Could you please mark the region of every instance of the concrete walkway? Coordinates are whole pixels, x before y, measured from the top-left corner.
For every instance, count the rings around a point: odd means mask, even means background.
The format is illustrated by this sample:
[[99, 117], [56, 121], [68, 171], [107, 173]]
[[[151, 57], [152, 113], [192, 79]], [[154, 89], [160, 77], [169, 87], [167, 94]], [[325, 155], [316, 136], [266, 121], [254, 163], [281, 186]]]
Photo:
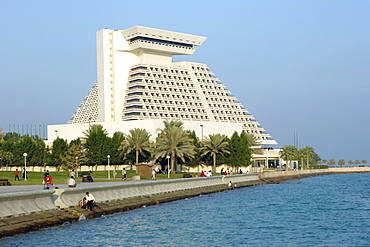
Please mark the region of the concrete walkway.
[[[129, 185], [135, 183], [135, 184], [150, 183], [157, 180], [144, 180], [136, 181], [118, 180], [115, 182], [96, 182], [88, 183], [86, 182], [82, 183], [77, 183], [76, 189], [77, 188], [84, 188], [88, 191], [89, 188], [94, 188], [98, 186], [111, 185], [125, 184]], [[0, 194], [7, 193], [13, 193], [29, 191], [36, 191], [43, 190], [43, 185], [17, 185], [15, 186], [0, 186]], [[69, 188], [67, 184], [56, 184], [49, 190], [54, 190], [56, 186], [60, 189], [72, 189], [74, 188]]]

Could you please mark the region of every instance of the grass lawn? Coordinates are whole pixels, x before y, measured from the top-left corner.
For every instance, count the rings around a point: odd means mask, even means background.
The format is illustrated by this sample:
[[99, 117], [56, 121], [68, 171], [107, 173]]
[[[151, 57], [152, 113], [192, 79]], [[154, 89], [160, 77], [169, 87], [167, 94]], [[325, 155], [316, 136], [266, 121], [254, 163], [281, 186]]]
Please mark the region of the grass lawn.
[[[8, 179], [12, 186], [15, 185], [42, 185], [43, 176], [44, 172], [34, 172], [30, 171], [28, 172], [27, 181], [22, 178], [22, 174], [23, 173], [19, 172], [20, 181], [14, 179], [14, 171], [0, 171], [0, 179]], [[93, 171], [94, 182], [109, 182], [122, 181], [121, 174], [121, 170], [117, 170], [116, 180], [113, 179], [113, 171], [110, 172], [111, 180], [106, 179], [108, 176], [107, 171]], [[61, 171], [59, 172], [50, 172], [51, 177], [52, 176], [54, 184], [66, 184], [65, 180], [69, 178], [69, 172]], [[136, 170], [127, 170], [127, 178], [132, 178], [132, 176], [136, 175]], [[175, 174], [171, 174], [170, 177], [171, 179], [178, 178], [182, 178], [184, 173], [177, 173]], [[168, 174], [157, 174], [156, 177], [158, 179], [168, 179]], [[82, 182], [82, 178], [78, 177], [76, 180], [77, 183]], [[141, 177], [142, 180], [147, 180], [151, 179], [151, 177]], [[195, 174], [192, 175], [195, 176]]]

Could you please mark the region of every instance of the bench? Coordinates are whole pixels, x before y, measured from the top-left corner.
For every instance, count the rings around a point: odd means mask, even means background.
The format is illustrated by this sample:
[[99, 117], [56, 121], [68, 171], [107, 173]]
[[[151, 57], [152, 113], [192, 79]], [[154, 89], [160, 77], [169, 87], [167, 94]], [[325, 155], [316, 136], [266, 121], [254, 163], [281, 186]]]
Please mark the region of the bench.
[[0, 184], [2, 184], [4, 186], [11, 186], [11, 185], [8, 179], [0, 179]]
[[78, 172], [78, 177], [82, 177], [87, 176], [89, 172], [87, 171], [81, 171], [83, 172]]

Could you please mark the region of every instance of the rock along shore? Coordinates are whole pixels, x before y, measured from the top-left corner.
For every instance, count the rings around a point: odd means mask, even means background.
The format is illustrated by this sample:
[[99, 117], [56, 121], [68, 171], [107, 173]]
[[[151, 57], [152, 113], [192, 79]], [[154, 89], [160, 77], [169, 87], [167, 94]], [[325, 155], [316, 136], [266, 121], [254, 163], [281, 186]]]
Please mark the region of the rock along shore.
[[36, 191], [5, 193], [0, 193], [0, 238], [8, 236], [12, 236], [53, 226], [61, 225], [67, 222], [77, 222], [83, 214], [86, 219], [91, 219], [99, 217], [105, 214], [110, 214], [132, 210], [145, 206], [150, 206], [186, 198], [229, 190], [228, 182], [236, 183], [238, 188], [269, 183], [279, 183], [282, 181], [298, 179], [315, 176], [343, 173], [361, 173], [370, 172], [370, 167], [356, 167], [354, 168], [339, 168], [315, 170], [268, 172], [260, 174], [248, 174], [224, 176], [217, 176], [209, 178], [191, 178], [164, 180], [148, 181], [138, 181], [130, 183], [124, 182], [120, 184], [102, 186], [97, 183], [88, 189], [95, 197], [99, 206], [92, 211], [88, 211], [75, 206], [85, 193], [86, 188], [82, 188], [58, 189], [54, 191]]

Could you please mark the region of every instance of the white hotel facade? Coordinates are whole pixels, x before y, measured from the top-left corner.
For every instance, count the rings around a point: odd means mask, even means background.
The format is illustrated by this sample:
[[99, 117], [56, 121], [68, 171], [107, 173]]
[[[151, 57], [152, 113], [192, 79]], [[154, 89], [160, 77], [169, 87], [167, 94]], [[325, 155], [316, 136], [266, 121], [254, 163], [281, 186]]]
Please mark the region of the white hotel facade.
[[163, 120], [179, 120], [183, 122], [185, 129], [194, 130], [200, 138], [215, 133], [220, 133], [231, 136], [235, 130], [239, 133], [243, 130], [256, 136], [262, 145], [273, 145], [277, 144], [265, 130], [238, 100], [232, 94], [211, 71], [206, 64], [189, 62], [172, 62], [172, 55], [192, 55], [195, 51], [195, 47], [200, 45], [207, 39], [204, 37], [139, 26], [137, 26], [124, 30], [117, 30], [103, 29], [97, 32], [97, 81], [92, 88], [67, 124], [53, 125], [48, 125], [48, 143], [59, 137], [69, 141], [84, 136], [83, 132], [87, 130], [90, 124], [101, 124], [108, 132], [111, 137], [117, 130], [125, 133], [134, 128], [143, 128], [150, 132], [153, 138], [157, 136], [157, 129], [163, 127]]

